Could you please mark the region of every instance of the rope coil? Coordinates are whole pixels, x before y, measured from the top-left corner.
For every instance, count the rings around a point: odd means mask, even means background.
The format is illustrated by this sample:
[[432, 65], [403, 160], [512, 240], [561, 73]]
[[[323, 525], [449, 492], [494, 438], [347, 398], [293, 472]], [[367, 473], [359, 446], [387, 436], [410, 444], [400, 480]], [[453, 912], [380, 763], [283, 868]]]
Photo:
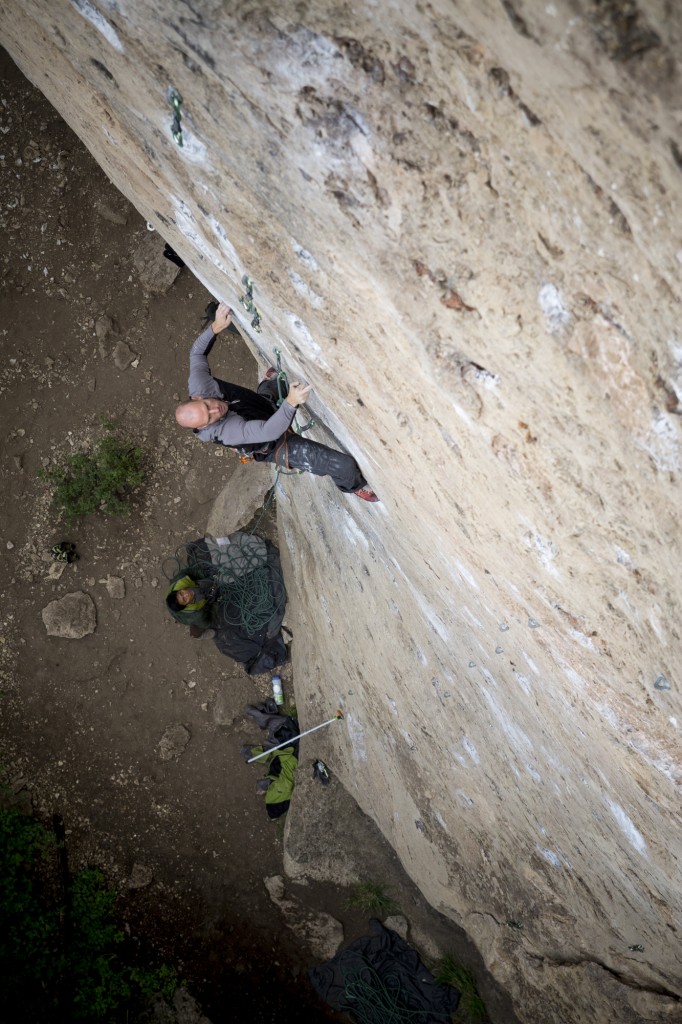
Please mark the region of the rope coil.
[[185, 573], [198, 583], [212, 583], [209, 596], [214, 605], [215, 626], [219, 629], [224, 626], [240, 626], [250, 635], [254, 635], [269, 623], [275, 614], [283, 610], [286, 602], [286, 593], [281, 573], [268, 564], [267, 547], [263, 539], [252, 534], [239, 533], [231, 535], [227, 545], [206, 537], [206, 555], [202, 545], [195, 542], [179, 547], [174, 554], [163, 561], [162, 569], [167, 579], [172, 580]]
[[370, 962], [362, 955], [359, 969], [344, 971], [343, 976], [344, 983], [343, 998], [338, 1007], [339, 1011], [350, 1013], [359, 1024], [417, 1024], [428, 1021], [441, 1020], [445, 1023], [451, 1021], [451, 1014], [438, 1012], [431, 1008], [412, 1010], [405, 1006], [406, 994], [403, 990], [401, 974], [398, 969], [384, 971], [381, 976]]

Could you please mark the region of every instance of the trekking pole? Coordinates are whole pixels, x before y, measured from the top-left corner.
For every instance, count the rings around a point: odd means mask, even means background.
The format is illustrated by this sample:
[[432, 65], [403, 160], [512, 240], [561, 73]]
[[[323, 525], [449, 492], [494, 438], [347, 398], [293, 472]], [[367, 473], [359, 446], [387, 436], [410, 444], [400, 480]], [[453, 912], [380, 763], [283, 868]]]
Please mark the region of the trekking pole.
[[248, 759], [246, 763], [249, 764], [281, 748], [292, 745], [297, 740], [326, 726], [333, 722], [344, 718], [342, 711], [338, 708], [334, 717], [291, 738]]

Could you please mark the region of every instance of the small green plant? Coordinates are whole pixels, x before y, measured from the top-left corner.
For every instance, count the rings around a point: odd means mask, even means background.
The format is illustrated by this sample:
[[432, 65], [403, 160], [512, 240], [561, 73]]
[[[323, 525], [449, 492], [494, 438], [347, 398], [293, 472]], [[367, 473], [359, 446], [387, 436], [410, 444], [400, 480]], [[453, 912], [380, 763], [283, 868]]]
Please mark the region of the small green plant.
[[386, 916], [396, 913], [399, 909], [398, 905], [390, 892], [382, 884], [372, 881], [356, 883], [346, 902], [349, 908], [359, 910], [377, 916]]
[[482, 1024], [488, 1020], [486, 1008], [477, 990], [475, 979], [471, 971], [456, 962], [453, 956], [448, 953], [439, 963], [435, 972], [436, 981], [440, 984], [448, 984], [458, 989], [461, 995], [457, 1016], [477, 1024]]
[[76, 874], [71, 886], [71, 919], [72, 933], [67, 952], [68, 967], [73, 986], [73, 1015], [75, 1019], [103, 1019], [130, 997], [130, 987], [127, 981], [126, 972], [115, 953], [116, 947], [123, 941], [123, 933], [112, 920], [115, 892], [106, 888], [104, 875], [96, 869], [86, 869]]
[[71, 454], [65, 463], [49, 470], [39, 470], [39, 476], [53, 486], [53, 506], [64, 512], [68, 523], [95, 512], [101, 512], [106, 515], [120, 516], [129, 514], [129, 498], [131, 490], [141, 485], [144, 479], [144, 472], [141, 468], [141, 450], [116, 436], [112, 422], [104, 422], [106, 433], [96, 444], [91, 452]]
[[94, 868], [80, 871], [68, 882], [66, 891], [57, 869], [57, 842], [54, 835], [33, 819], [17, 811], [0, 809], [0, 986], [7, 1004], [23, 1008], [22, 1021], [35, 1020], [47, 1024], [59, 1024], [63, 1021], [109, 1022], [139, 1019], [156, 992], [170, 1000], [179, 980], [174, 969], [165, 963], [158, 967], [131, 963], [123, 931], [113, 914], [117, 893], [108, 887], [103, 874]]
[[47, 987], [54, 986], [60, 970], [59, 946], [60, 938], [60, 921], [59, 908], [43, 901], [43, 881], [55, 848], [55, 839], [39, 823], [15, 810], [3, 808], [0, 813], [0, 978], [7, 1005], [22, 1005], [28, 1018], [40, 1019], [45, 1006], [41, 983]]

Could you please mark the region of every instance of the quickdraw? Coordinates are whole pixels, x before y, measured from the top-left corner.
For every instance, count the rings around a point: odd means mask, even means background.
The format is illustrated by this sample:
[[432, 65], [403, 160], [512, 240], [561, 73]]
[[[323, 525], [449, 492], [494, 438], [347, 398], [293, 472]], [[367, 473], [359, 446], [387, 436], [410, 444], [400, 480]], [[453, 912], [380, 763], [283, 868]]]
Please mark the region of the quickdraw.
[[[277, 373], [276, 377], [278, 392], [277, 407], [280, 407], [286, 396], [283, 386], [284, 385], [288, 391], [288, 379], [286, 373], [282, 368], [281, 363], [281, 350], [276, 347], [273, 350], [276, 360], [276, 367]], [[294, 418], [292, 422], [292, 428], [296, 433], [301, 434], [315, 426], [315, 422], [312, 418], [304, 425], [299, 425]]]
[[242, 278], [242, 283], [245, 287], [245, 294], [240, 297], [240, 302], [248, 312], [252, 314], [251, 327], [258, 333], [262, 332], [260, 313], [253, 301], [253, 281], [245, 273]]
[[173, 139], [180, 148], [184, 146], [183, 140], [181, 122], [182, 115], [181, 110], [182, 102], [182, 98], [176, 89], [171, 87], [168, 93], [168, 97], [174, 112], [173, 119], [171, 123], [171, 130]]

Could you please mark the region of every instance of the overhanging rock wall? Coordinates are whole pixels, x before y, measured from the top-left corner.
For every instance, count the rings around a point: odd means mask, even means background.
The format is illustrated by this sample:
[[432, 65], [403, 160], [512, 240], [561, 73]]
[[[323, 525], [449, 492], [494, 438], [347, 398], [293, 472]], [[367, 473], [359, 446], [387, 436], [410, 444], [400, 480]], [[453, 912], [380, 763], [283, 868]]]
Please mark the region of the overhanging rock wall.
[[[277, 344], [290, 371], [315, 385], [311, 407], [339, 442], [355, 453], [383, 503], [371, 507], [306, 477], [286, 479], [280, 522], [289, 552], [299, 710], [308, 724], [343, 706], [347, 719], [326, 733], [326, 756], [395, 848], [429, 900], [466, 927], [527, 1022], [681, 1020], [680, 876], [680, 506], [682, 363], [681, 293], [680, 8], [666, 3], [569, 2], [381, 3], [82, 0], [8, 0], [0, 11], [3, 40], [20, 67], [47, 94], [115, 182], [215, 293], [239, 309], [245, 331], [266, 361]], [[240, 303], [242, 274], [251, 276], [264, 329], [257, 335]], [[182, 148], [171, 138], [171, 87], [181, 94]]]

